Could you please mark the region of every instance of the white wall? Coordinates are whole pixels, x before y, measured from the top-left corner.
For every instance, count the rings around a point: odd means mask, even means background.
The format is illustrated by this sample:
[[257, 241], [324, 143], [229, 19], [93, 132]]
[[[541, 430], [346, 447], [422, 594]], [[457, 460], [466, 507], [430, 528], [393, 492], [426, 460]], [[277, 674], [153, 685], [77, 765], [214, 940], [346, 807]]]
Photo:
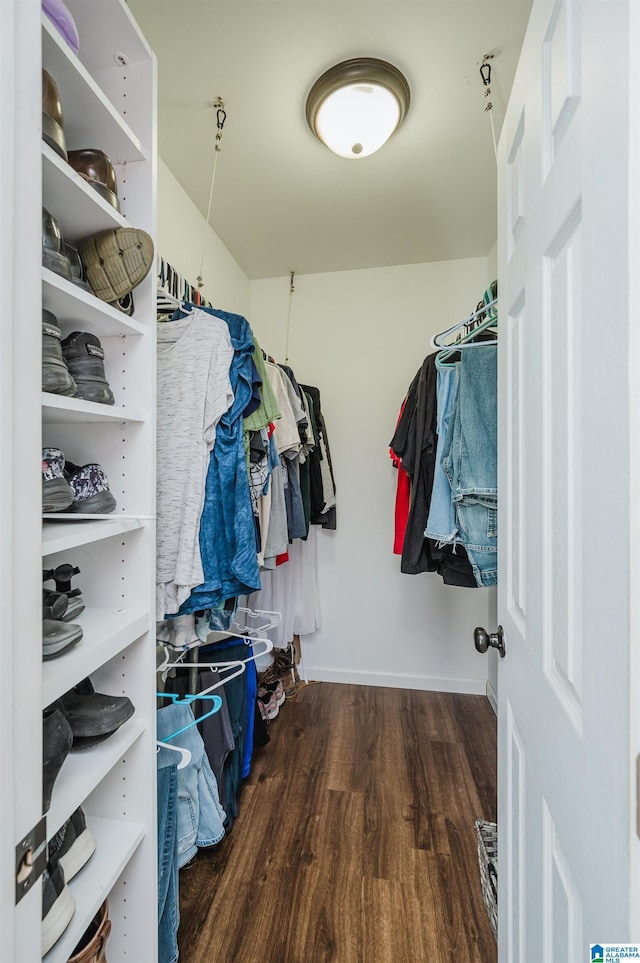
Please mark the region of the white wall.
[[[167, 166], [160, 159], [158, 166], [158, 251], [188, 282], [195, 286], [200, 270], [205, 224], [205, 220]], [[217, 307], [247, 317], [249, 310], [249, 282], [247, 277], [215, 233], [209, 227], [206, 232], [205, 253], [202, 276], [204, 283], [202, 290], [204, 297]]]
[[[430, 336], [471, 312], [491, 279], [486, 258], [296, 277], [291, 319], [290, 361], [301, 381], [319, 386], [330, 442], [338, 492], [338, 531], [319, 533], [320, 631], [304, 639], [304, 655], [310, 678], [351, 682], [485, 693], [488, 659], [475, 653], [472, 633], [476, 624], [487, 627], [492, 590], [446, 587], [437, 574], [401, 575], [399, 558], [392, 554], [396, 473], [387, 454], [401, 402], [410, 382], [430, 349]], [[284, 358], [289, 287], [289, 277], [250, 282], [250, 318], [262, 345], [279, 359]]]

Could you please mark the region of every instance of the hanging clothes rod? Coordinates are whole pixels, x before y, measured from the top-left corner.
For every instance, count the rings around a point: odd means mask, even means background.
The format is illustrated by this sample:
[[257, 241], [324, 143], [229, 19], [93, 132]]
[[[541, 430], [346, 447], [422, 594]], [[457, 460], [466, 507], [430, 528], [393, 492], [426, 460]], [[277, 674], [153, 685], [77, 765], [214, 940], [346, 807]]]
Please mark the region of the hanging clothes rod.
[[158, 308], [168, 307], [173, 309], [182, 302], [187, 301], [197, 305], [212, 307], [211, 303], [205, 300], [197, 287], [188, 281], [167, 261], [163, 257], [158, 257], [157, 283], [157, 294]]

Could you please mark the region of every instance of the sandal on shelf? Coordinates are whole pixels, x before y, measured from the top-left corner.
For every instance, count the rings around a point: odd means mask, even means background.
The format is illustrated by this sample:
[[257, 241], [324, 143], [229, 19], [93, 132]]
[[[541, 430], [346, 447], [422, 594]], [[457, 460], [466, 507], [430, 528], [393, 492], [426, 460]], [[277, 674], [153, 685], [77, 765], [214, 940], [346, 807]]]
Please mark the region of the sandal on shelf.
[[71, 598], [76, 597], [81, 595], [81, 589], [71, 589], [71, 579], [76, 575], [80, 574], [79, 568], [68, 563], [62, 563], [54, 569], [43, 570], [43, 581], [55, 580], [56, 592], [64, 594]]

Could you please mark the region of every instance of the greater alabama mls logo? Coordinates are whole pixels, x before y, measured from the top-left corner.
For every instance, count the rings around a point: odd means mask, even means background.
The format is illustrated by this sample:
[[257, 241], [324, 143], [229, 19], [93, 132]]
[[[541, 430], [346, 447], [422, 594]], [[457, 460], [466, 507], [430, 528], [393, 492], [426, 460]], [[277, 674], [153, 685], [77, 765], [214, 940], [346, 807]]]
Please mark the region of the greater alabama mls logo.
[[622, 963], [629, 960], [640, 960], [640, 944], [605, 944], [604, 946], [599, 944], [590, 944], [590, 963]]

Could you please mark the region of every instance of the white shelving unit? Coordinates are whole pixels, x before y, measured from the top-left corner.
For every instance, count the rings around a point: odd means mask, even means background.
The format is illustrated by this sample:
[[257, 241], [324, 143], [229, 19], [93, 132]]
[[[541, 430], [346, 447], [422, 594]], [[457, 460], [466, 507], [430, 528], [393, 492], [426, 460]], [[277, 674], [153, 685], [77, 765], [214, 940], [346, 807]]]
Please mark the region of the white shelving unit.
[[[0, 597], [4, 626], [0, 641], [3, 671], [0, 675], [0, 837], [0, 927], [3, 959], [24, 963], [40, 961], [41, 881], [15, 905], [15, 847], [42, 816], [42, 710], [79, 682], [89, 677], [97, 691], [129, 696], [135, 707], [134, 716], [102, 744], [69, 754], [55, 783], [45, 831], [49, 839], [79, 805], [97, 841], [97, 851], [70, 886], [77, 907], [71, 924], [46, 957], [47, 963], [64, 963], [107, 896], [112, 929], [106, 950], [110, 962], [154, 963], [157, 957], [154, 583], [155, 545], [155, 271], [134, 290], [135, 314], [130, 317], [41, 266], [41, 207], [54, 214], [65, 240], [73, 244], [108, 228], [134, 226], [156, 236], [156, 63], [124, 0], [66, 0], [80, 33], [80, 53], [77, 57], [41, 10], [40, 0], [4, 0], [0, 5], [0, 61], [3, 65], [3, 95], [0, 106], [0, 205], [4, 236], [0, 237], [0, 340], [0, 427], [4, 457], [0, 467]], [[64, 334], [85, 330], [100, 337], [115, 405], [107, 406], [41, 392], [41, 308], [53, 311]], [[40, 449], [58, 446], [74, 464], [99, 463], [106, 473], [118, 507], [108, 516], [41, 515]], [[52, 75], [61, 96], [68, 149], [102, 148], [117, 169], [120, 214], [41, 140], [41, 67]], [[80, 567], [73, 584], [81, 588], [87, 609], [75, 620], [83, 627], [83, 640], [64, 656], [42, 663], [42, 570], [66, 561]]]

